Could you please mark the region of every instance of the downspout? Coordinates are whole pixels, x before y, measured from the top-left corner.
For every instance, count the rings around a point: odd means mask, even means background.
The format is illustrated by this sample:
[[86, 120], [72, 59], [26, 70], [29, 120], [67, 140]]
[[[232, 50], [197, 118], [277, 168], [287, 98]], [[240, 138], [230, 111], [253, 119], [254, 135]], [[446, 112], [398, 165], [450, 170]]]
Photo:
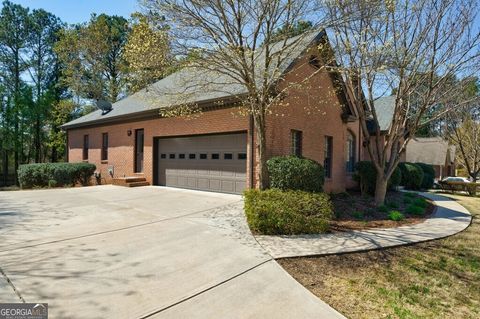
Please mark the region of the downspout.
[[66, 161], [68, 164], [69, 160], [69, 131], [67, 128], [66, 133]]
[[250, 142], [249, 140], [250, 148], [250, 164], [249, 162], [250, 168], [249, 188], [252, 189], [254, 188], [254, 149], [255, 151], [254, 142], [254, 120], [253, 115], [250, 115], [249, 120], [249, 136]]

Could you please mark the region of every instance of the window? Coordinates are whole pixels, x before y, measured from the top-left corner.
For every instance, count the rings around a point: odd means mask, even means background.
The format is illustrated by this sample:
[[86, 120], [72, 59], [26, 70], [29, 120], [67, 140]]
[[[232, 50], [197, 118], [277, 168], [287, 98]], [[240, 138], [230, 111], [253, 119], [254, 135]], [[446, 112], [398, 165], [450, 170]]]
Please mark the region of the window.
[[166, 159], [166, 154], [164, 153], [163, 152], [160, 156], [161, 159]]
[[299, 156], [299, 157], [302, 156], [302, 131], [294, 130], [292, 130], [291, 133], [291, 151], [292, 155]]
[[350, 173], [354, 172], [355, 168], [356, 150], [355, 136], [354, 136], [352, 132], [348, 131], [347, 130], [346, 151], [346, 171]]
[[185, 159], [185, 154], [179, 154], [179, 159]]
[[169, 155], [170, 160], [171, 159], [175, 159], [175, 155], [176, 154], [172, 153], [170, 154]]
[[329, 136], [325, 136], [324, 155], [324, 161], [325, 177], [330, 178], [332, 177], [332, 166], [333, 146], [333, 137]]
[[195, 159], [196, 158], [196, 154], [189, 154], [189, 159]]
[[89, 135], [84, 135], [83, 146], [83, 160], [88, 160], [89, 146]]
[[220, 157], [221, 156], [217, 153], [213, 153], [212, 155], [211, 153], [211, 159], [218, 160]]
[[102, 136], [102, 143], [101, 160], [103, 161], [107, 161], [108, 159], [108, 143], [109, 145], [108, 137], [108, 133], [103, 133]]
[[227, 160], [232, 160], [233, 158], [233, 154], [231, 153], [224, 153], [224, 159]]
[[238, 160], [246, 160], [247, 158], [247, 154], [245, 153], [238, 153]]
[[204, 154], [200, 154], [200, 159], [207, 159], [207, 154], [203, 153]]
[[136, 129], [135, 132], [135, 156], [134, 171], [135, 173], [139, 173], [143, 172], [144, 162], [144, 130], [142, 129]]

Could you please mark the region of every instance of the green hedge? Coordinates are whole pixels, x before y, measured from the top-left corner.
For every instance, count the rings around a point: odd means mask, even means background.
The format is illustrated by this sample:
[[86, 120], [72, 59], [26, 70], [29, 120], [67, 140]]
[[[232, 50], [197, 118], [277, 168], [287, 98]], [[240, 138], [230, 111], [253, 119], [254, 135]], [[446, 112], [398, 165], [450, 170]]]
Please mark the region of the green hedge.
[[85, 163], [42, 163], [40, 164], [29, 164], [21, 165], [18, 170], [18, 177], [21, 188], [45, 187], [70, 186], [80, 183], [83, 185], [88, 185], [92, 176], [96, 169], [95, 164]]
[[328, 195], [324, 193], [312, 193], [301, 191], [273, 189], [261, 190], [252, 189], [244, 192], [245, 202], [245, 211], [248, 223], [252, 231], [264, 234], [302, 234], [326, 232], [329, 226], [329, 222], [333, 217], [333, 207]]
[[[355, 169], [354, 180], [358, 182], [363, 193], [374, 195], [375, 191], [377, 174], [374, 164], [370, 161], [361, 161], [356, 163]], [[400, 185], [402, 175], [400, 170], [397, 166], [389, 180], [388, 187], [389, 189], [393, 189]]]
[[320, 192], [323, 190], [324, 178], [324, 170], [323, 166], [313, 160], [294, 156], [282, 156], [278, 157], [273, 157], [267, 161], [267, 165], [270, 181], [270, 185], [272, 188], [276, 188], [284, 190], [301, 190], [311, 192]]
[[422, 190], [423, 189], [429, 189], [433, 188], [435, 176], [435, 171], [432, 165], [424, 163], [414, 163], [421, 168], [424, 174], [423, 177], [421, 185]]
[[418, 190], [422, 188], [422, 184], [424, 175], [422, 168], [418, 165], [413, 163], [405, 162], [399, 164], [400, 170], [401, 170], [402, 178], [401, 185], [407, 189]]

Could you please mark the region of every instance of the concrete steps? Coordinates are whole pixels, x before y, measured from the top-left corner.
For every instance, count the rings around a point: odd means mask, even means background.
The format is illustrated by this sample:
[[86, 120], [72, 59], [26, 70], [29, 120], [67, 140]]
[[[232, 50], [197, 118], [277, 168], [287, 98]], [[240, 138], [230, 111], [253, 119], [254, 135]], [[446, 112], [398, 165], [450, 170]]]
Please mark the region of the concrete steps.
[[123, 177], [121, 178], [114, 178], [112, 184], [114, 185], [128, 187], [138, 187], [151, 185], [147, 182], [145, 178], [141, 177]]

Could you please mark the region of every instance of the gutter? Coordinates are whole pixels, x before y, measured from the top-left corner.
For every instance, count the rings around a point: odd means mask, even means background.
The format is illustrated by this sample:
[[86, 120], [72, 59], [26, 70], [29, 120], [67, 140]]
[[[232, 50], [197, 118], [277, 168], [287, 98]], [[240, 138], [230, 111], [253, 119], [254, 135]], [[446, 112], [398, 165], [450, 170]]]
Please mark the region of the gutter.
[[[142, 111], [132, 113], [128, 113], [115, 116], [101, 118], [89, 121], [69, 124], [67, 123], [59, 127], [63, 130], [98, 126], [105, 124], [110, 124], [120, 122], [129, 122], [141, 120], [145, 120], [160, 117], [159, 111], [163, 108], [161, 107], [157, 108], [153, 108]], [[246, 95], [246, 94], [237, 95], [228, 97], [218, 98], [197, 102], [200, 108], [205, 109], [203, 110], [216, 109], [229, 108], [234, 106], [233, 104], [240, 101], [242, 97]], [[214, 104], [219, 101], [224, 101], [223, 105], [216, 105]], [[171, 108], [180, 106], [176, 105]]]

